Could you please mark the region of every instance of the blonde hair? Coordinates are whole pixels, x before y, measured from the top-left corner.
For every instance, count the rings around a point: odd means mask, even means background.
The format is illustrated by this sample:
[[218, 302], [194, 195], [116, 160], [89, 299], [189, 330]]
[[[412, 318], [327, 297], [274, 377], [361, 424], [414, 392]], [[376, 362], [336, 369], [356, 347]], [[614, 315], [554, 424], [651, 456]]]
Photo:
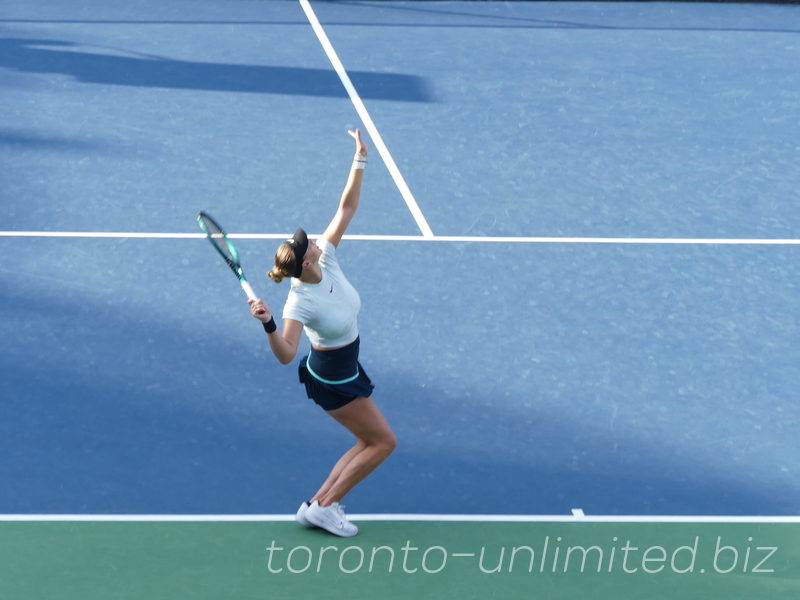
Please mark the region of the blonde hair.
[[296, 263], [294, 252], [291, 246], [288, 242], [284, 242], [277, 250], [275, 256], [275, 265], [273, 269], [268, 272], [268, 277], [276, 283], [281, 283], [284, 279], [292, 277], [295, 271]]

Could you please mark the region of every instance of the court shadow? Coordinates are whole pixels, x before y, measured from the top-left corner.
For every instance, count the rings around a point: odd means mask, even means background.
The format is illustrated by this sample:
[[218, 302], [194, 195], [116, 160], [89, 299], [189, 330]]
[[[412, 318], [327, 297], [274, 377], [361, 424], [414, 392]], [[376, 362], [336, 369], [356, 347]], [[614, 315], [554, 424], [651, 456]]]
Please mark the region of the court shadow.
[[27, 150], [31, 149], [61, 152], [88, 151], [110, 151], [107, 147], [93, 141], [55, 136], [48, 136], [32, 130], [5, 128], [0, 128], [0, 147], [5, 146], [14, 149]]
[[[99, 241], [37, 243], [40, 276], [11, 274], [12, 263], [6, 260], [0, 273], [0, 328], [7, 342], [0, 350], [0, 392], [6, 417], [0, 421], [0, 513], [171, 513], [288, 514], [314, 491], [353, 439], [303, 395], [294, 367], [281, 367], [270, 354], [262, 334], [243, 322], [244, 335], [230, 329], [230, 319], [209, 310], [207, 298], [193, 298], [197, 285], [190, 269], [164, 274], [159, 265], [139, 266], [148, 248], [137, 245], [137, 254], [123, 258], [126, 245]], [[375, 397], [399, 437], [397, 451], [346, 498], [355, 513], [564, 514], [579, 507], [589, 515], [796, 515], [798, 497], [790, 483], [756, 471], [757, 460], [723, 469], [713, 455], [724, 447], [721, 439], [706, 439], [702, 447], [685, 448], [634, 428], [593, 427], [592, 415], [575, 416], [566, 402], [562, 413], [508, 407], [504, 399], [480, 388], [465, 394], [419, 381], [412, 373], [367, 367], [377, 385]], [[65, 253], [78, 260], [109, 255], [95, 269], [65, 270]], [[109, 276], [111, 267], [122, 264], [126, 272]], [[186, 313], [193, 317], [188, 321], [175, 318]], [[164, 248], [154, 241], [149, 252]]]
[[[347, 94], [337, 74], [330, 69], [192, 62], [83, 46], [59, 40], [0, 38], [0, 67], [23, 73], [64, 75], [83, 83], [173, 89], [347, 98]], [[359, 94], [363, 99], [429, 103], [434, 101], [427, 80], [418, 76], [401, 74], [356, 71], [348, 73]]]
[[[0, 280], [6, 293], [0, 299], [0, 327], [6, 342], [0, 350], [0, 396], [5, 417], [0, 422], [0, 513], [88, 513], [92, 514], [187, 513], [261, 513], [294, 511], [302, 496], [295, 484], [297, 464], [291, 458], [325, 442], [326, 421], [318, 432], [312, 418], [297, 418], [301, 397], [295, 371], [253, 356], [252, 350], [218, 335], [199, 336], [153, 314], [116, 314], [87, 287], [79, 294], [18, 285], [19, 279], [0, 268]], [[64, 322], [54, 327], [39, 317], [55, 303]]]

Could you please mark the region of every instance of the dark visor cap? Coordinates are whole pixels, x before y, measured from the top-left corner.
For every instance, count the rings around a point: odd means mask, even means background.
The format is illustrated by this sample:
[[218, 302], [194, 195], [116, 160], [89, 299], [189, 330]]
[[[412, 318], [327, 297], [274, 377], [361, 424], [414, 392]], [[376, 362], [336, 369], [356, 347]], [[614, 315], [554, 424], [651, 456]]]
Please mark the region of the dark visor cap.
[[298, 278], [302, 275], [302, 266], [308, 247], [308, 236], [302, 228], [299, 227], [291, 239], [287, 241], [294, 253], [295, 259], [295, 269], [293, 277]]

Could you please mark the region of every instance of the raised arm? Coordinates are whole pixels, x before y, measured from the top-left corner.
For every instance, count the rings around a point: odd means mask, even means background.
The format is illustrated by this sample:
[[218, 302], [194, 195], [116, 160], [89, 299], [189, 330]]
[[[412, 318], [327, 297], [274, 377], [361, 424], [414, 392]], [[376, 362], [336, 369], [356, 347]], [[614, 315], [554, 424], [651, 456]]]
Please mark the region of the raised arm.
[[356, 153], [337, 211], [329, 225], [321, 237], [327, 240], [337, 247], [358, 208], [368, 147], [361, 137], [360, 130], [347, 131], [356, 141]]

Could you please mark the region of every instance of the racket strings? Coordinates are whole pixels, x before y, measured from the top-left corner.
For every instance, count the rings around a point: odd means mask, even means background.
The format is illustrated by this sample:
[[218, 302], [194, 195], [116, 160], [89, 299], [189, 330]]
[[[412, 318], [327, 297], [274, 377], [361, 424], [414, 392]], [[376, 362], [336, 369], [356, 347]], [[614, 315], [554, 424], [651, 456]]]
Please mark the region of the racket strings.
[[226, 233], [212, 220], [206, 216], [203, 216], [198, 219], [210, 240], [229, 263], [238, 261], [237, 253], [227, 238]]

